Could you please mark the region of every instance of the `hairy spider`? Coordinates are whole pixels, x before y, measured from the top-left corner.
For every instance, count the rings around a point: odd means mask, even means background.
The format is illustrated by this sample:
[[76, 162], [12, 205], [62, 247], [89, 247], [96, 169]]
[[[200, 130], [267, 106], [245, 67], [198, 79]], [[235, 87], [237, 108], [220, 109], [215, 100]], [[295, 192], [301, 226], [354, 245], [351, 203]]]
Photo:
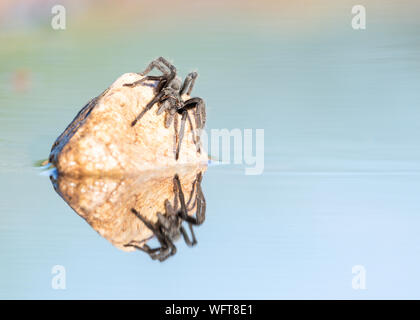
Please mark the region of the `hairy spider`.
[[[189, 201], [186, 204], [178, 175], [173, 177], [175, 197], [173, 207], [167, 198], [165, 201], [165, 214], [157, 213], [158, 220], [155, 225], [143, 217], [139, 212], [132, 208], [131, 211], [134, 214], [153, 232], [160, 244], [159, 248], [150, 248], [146, 243], [141, 246], [137, 242], [133, 241], [125, 245], [134, 247], [149, 254], [152, 259], [162, 261], [175, 254], [177, 250], [174, 242], [179, 239], [181, 235], [188, 246], [194, 246], [197, 242], [192, 225], [200, 225], [204, 222], [205, 218], [206, 203], [201, 188], [202, 173], [199, 173], [194, 182]], [[188, 235], [182, 224], [185, 220], [188, 224], [192, 237], [191, 241]], [[189, 216], [187, 212], [196, 206], [196, 217]], [[196, 189], [196, 199], [192, 202], [193, 196]], [[180, 204], [180, 208], [178, 211], [178, 200]], [[190, 208], [187, 207], [192, 203]]]
[[[143, 72], [139, 73], [143, 78], [135, 82], [123, 85], [133, 87], [141, 84], [149, 80], [159, 81], [156, 89], [157, 93], [154, 98], [150, 101], [138, 116], [133, 120], [132, 125], [133, 127], [157, 102], [159, 105], [157, 112], [158, 115], [165, 111], [165, 127], [168, 128], [174, 121], [175, 137], [175, 159], [178, 160], [185, 129], [185, 122], [188, 120], [193, 136], [193, 140], [197, 147], [197, 151], [201, 153], [199, 135], [200, 137], [200, 130], [204, 128], [206, 120], [205, 104], [202, 98], [194, 97], [184, 101], [182, 97], [185, 94], [190, 95], [197, 77], [197, 72], [192, 72], [188, 74], [183, 83], [180, 77], [177, 76], [175, 66], [162, 57], [160, 57], [151, 62], [147, 68]], [[188, 111], [194, 109], [194, 115], [196, 127], [198, 135], [195, 138], [192, 122]], [[155, 68], [162, 72], [162, 76], [145, 76]], [[178, 124], [178, 120], [177, 115], [181, 115], [181, 123], [179, 131], [177, 130]]]

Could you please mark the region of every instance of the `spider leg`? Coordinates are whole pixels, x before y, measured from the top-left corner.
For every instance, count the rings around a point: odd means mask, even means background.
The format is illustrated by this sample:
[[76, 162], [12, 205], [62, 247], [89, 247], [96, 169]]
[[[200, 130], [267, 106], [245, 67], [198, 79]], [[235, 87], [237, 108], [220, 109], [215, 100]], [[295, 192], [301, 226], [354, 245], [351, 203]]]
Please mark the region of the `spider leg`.
[[135, 216], [141, 220], [145, 225], [148, 228], [154, 232], [157, 231], [156, 227], [149, 221], [144, 218], [140, 213], [133, 208], [131, 208], [131, 212], [135, 214]]
[[128, 244], [137, 248], [148, 253], [152, 259], [162, 261], [166, 260], [170, 256], [176, 254], [176, 247], [170, 239], [163, 235], [159, 228], [155, 227], [152, 223], [147, 220], [138, 212], [133, 208], [130, 210], [153, 232], [159, 242], [161, 246], [160, 248], [156, 248], [152, 249], [145, 244], [142, 249], [140, 249], [140, 246]]
[[193, 245], [197, 244], [197, 242], [193, 228], [193, 227], [191, 223], [188, 223], [189, 228], [191, 233], [192, 239], [193, 240], [192, 243]]
[[139, 218], [145, 225], [148, 228], [152, 231], [157, 238], [163, 247], [165, 243], [165, 238], [159, 228], [154, 225], [149, 221], [144, 218], [140, 213], [133, 208], [132, 207], [131, 212], [135, 214], [137, 218]]
[[161, 262], [165, 261], [165, 260], [171, 256], [175, 255], [177, 251], [176, 247], [173, 243], [169, 238], [165, 237], [164, 239], [159, 239], [159, 241], [161, 245], [161, 247], [158, 253], [152, 254], [154, 255], [150, 257], [154, 260], [158, 260]]
[[186, 100], [183, 109], [191, 109], [195, 108], [194, 114], [195, 118], [196, 126], [197, 129], [201, 129], [204, 128], [206, 120], [205, 104], [203, 99], [196, 97]]
[[175, 254], [177, 250], [175, 246], [171, 240], [167, 237], [163, 235], [161, 235], [161, 236], [157, 238], [161, 246], [160, 248], [156, 248], [159, 250], [157, 250], [158, 252], [151, 255], [150, 255], [153, 260], [158, 260], [161, 262], [165, 260], [170, 256], [174, 255]]
[[[196, 146], [196, 151], [200, 153], [201, 153], [201, 143], [200, 134], [196, 135], [196, 129], [194, 129], [191, 118], [188, 112], [187, 117], [187, 119], [190, 127], [193, 141]], [[199, 133], [198, 131], [197, 133]]]
[[177, 251], [177, 249], [176, 247], [170, 239], [167, 239], [168, 243], [167, 242], [168, 247], [167, 248], [164, 252], [164, 255], [158, 259], [160, 260], [158, 261], [162, 262], [164, 261], [171, 256], [175, 255]]
[[[179, 140], [178, 127], [178, 118], [176, 114], [170, 117], [172, 117], [174, 121], [174, 140], [173, 149], [173, 153], [176, 154], [176, 150], [178, 141]], [[171, 113], [173, 110], [174, 109], [170, 109]]]
[[170, 63], [165, 59], [163, 57], [159, 57], [151, 62], [142, 73], [138, 73], [143, 76], [149, 73], [150, 72], [155, 68], [162, 72], [163, 74], [167, 75], [171, 73], [171, 72], [175, 72], [176, 74], [176, 68]]
[[132, 83], [127, 83], [122, 86], [133, 87], [134, 87], [141, 84], [146, 81], [152, 80], [157, 81], [155, 80], [161, 81], [166, 79], [165, 77], [161, 76], [147, 76], [143, 78]]
[[196, 219], [195, 223], [196, 225], [200, 225], [205, 221], [206, 205], [206, 201], [203, 193], [201, 187], [201, 180], [202, 176], [200, 172], [198, 176], [199, 181], [197, 185], [196, 208], [197, 206], [196, 213]]
[[180, 202], [181, 208], [180, 213], [181, 211], [182, 217], [187, 214], [187, 210], [185, 202], [185, 197], [183, 192], [178, 174], [175, 174], [174, 178], [173, 179], [174, 186], [176, 186], [176, 192], [178, 196]]
[[176, 69], [174, 65], [164, 58], [162, 57], [157, 58], [156, 60], [164, 65], [169, 69], [171, 73], [176, 73], [177, 70]]
[[178, 160], [180, 151], [181, 145], [184, 135], [185, 129], [185, 125], [186, 119], [188, 115], [188, 111], [184, 110], [182, 114], [180, 130], [179, 131], [179, 136], [176, 153], [176, 157], [175, 155], [176, 160]]
[[151, 248], [146, 244], [144, 244], [143, 247], [145, 249], [151, 253], [154, 253], [160, 250], [162, 248]]
[[174, 182], [173, 187], [174, 199], [173, 204], [174, 202], [174, 207], [173, 205], [174, 210], [177, 210], [178, 208], [178, 197], [177, 186]]
[[124, 245], [124, 247], [133, 247], [144, 252], [149, 254], [151, 256], [156, 252], [160, 250], [162, 248], [151, 248], [146, 244], [145, 244], [142, 246], [140, 246], [134, 242], [130, 242], [130, 243]]
[[178, 175], [175, 175], [174, 182], [177, 186], [177, 191], [181, 205], [181, 210], [178, 211], [178, 213], [183, 220], [194, 225], [200, 225], [205, 221], [206, 203], [205, 198], [201, 188], [202, 173], [199, 173], [196, 178], [197, 182], [197, 194], [196, 198], [195, 203], [197, 207], [196, 212], [196, 217], [189, 216], [185, 202], [185, 198], [183, 193], [181, 187], [180, 181]]
[[[173, 119], [174, 121], [175, 113], [176, 113], [174, 109], [169, 109], [167, 113], [166, 112], [165, 123], [165, 128], [169, 128], [172, 123]], [[176, 129], [176, 126], [175, 127]]]
[[159, 92], [169, 84], [176, 76], [176, 72], [177, 72], [176, 68], [172, 64], [162, 57], [159, 57], [150, 63], [146, 69], [142, 72], [139, 74], [144, 76], [145, 75], [150, 72], [155, 68], [162, 72], [164, 80], [160, 81], [160, 82], [157, 88], [157, 92]]
[[192, 242], [190, 239], [187, 233], [183, 227], [181, 226], [180, 230], [186, 244], [191, 247], [191, 246], [195, 246], [193, 245], [197, 244], [197, 240], [196, 239], [193, 231], [192, 228], [191, 224], [189, 224], [190, 229], [192, 237]]
[[189, 96], [195, 84], [195, 81], [198, 75], [197, 72], [190, 72], [185, 79], [180, 91], [180, 95], [187, 93]]
[[[186, 113], [193, 137], [193, 140], [196, 146], [197, 152], [201, 152], [200, 131], [204, 127], [205, 123], [205, 106], [204, 101], [200, 98], [195, 98], [189, 99], [185, 102], [183, 107], [177, 110], [177, 112], [182, 114], [184, 119], [184, 114]], [[196, 109], [193, 111], [195, 119], [196, 127], [194, 131], [194, 129], [188, 111], [188, 110], [192, 109]], [[179, 131], [184, 135], [184, 129]], [[195, 135], [195, 131], [197, 131], [197, 136]], [[178, 144], [178, 148], [180, 149], [180, 144]]]
[[190, 211], [195, 205], [196, 199], [194, 202], [192, 206], [190, 207], [189, 207], [192, 201], [196, 187], [197, 181], [197, 179], [195, 179], [193, 183], [192, 189], [190, 193], [188, 202], [186, 204], [187, 210]]
[[162, 97], [164, 96], [164, 92], [161, 92], [153, 98], [146, 106], [139, 115], [135, 118], [131, 124], [133, 127], [137, 122], [137, 121], [141, 119], [147, 111], [148, 111], [152, 108], [155, 103], [159, 102]]
[[194, 225], [201, 225], [205, 220], [206, 207], [206, 203], [204, 195], [201, 188], [202, 174], [201, 172], [197, 174], [195, 182], [196, 182], [196, 195], [195, 200], [192, 206], [192, 208], [196, 205], [196, 209], [195, 218], [188, 215], [184, 220], [185, 220]]
[[200, 153], [201, 153], [201, 149], [200, 144], [201, 146], [200, 139], [200, 135], [196, 136], [195, 132], [196, 130], [194, 129], [192, 121], [190, 116], [188, 112], [187, 114], [187, 118], [191, 131], [193, 141], [196, 146], [196, 151]]
[[[197, 218], [190, 217], [188, 214], [187, 209], [185, 202], [185, 197], [181, 185], [180, 179], [177, 173], [173, 178], [174, 188], [174, 192], [179, 199], [181, 205], [181, 209], [177, 213], [183, 220], [188, 222], [189, 227], [192, 239], [192, 242], [182, 225], [180, 228], [180, 231], [187, 245], [190, 246], [197, 244], [197, 241], [193, 229], [193, 225], [198, 225], [203, 223], [204, 221], [205, 205], [204, 207], [198, 203], [197, 206]], [[196, 196], [196, 203], [199, 198], [200, 202], [205, 201], [200, 186], [202, 180], [202, 176], [201, 171], [196, 177], [194, 184], [198, 194], [201, 194]], [[190, 201], [192, 196], [190, 195]]]

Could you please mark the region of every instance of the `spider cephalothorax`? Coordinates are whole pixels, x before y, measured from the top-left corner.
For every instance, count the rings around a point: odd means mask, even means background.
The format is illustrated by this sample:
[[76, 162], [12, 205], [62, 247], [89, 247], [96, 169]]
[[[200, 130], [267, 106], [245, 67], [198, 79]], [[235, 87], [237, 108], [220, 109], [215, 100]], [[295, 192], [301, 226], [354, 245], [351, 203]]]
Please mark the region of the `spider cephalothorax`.
[[[190, 197], [186, 204], [178, 175], [174, 175], [174, 191], [175, 195], [173, 205], [167, 200], [165, 200], [165, 214], [158, 212], [157, 215], [158, 221], [154, 224], [146, 219], [137, 211], [133, 207], [131, 210], [155, 235], [160, 244], [159, 248], [151, 248], [146, 244], [141, 245], [133, 241], [124, 246], [134, 247], [149, 254], [152, 259], [162, 261], [175, 254], [177, 250], [174, 244], [182, 235], [187, 245], [192, 246], [197, 243], [193, 230], [192, 225], [200, 225], [204, 222], [205, 218], [206, 203], [201, 188], [202, 173], [199, 173], [194, 182]], [[192, 242], [186, 231], [182, 225], [184, 221], [188, 223], [192, 238]], [[196, 206], [196, 217], [188, 215], [188, 211], [193, 209]], [[194, 192], [196, 194], [194, 202], [193, 197]], [[178, 210], [178, 204], [181, 204]]]
[[[148, 67], [143, 72], [139, 73], [143, 78], [133, 83], [124, 85], [133, 87], [149, 80], [159, 81], [156, 90], [157, 92], [154, 98], [150, 101], [139, 115], [133, 120], [132, 125], [133, 127], [142, 117], [148, 111], [157, 103], [159, 104], [157, 114], [161, 114], [162, 112], [166, 112], [165, 123], [167, 129], [174, 121], [175, 135], [175, 159], [178, 160], [185, 129], [185, 122], [188, 121], [193, 135], [193, 140], [197, 147], [197, 151], [200, 152], [200, 130], [204, 128], [206, 120], [205, 104], [203, 99], [196, 97], [190, 98], [184, 101], [183, 95], [190, 96], [192, 90], [197, 76], [196, 72], [189, 73], [183, 82], [176, 74], [176, 68], [164, 58], [160, 57], [150, 63]], [[194, 109], [195, 128], [197, 132], [197, 136], [194, 135], [194, 128], [190, 117], [188, 111]], [[162, 72], [162, 76], [145, 76], [155, 68]], [[178, 115], [181, 115], [181, 123], [179, 131], [178, 130]]]

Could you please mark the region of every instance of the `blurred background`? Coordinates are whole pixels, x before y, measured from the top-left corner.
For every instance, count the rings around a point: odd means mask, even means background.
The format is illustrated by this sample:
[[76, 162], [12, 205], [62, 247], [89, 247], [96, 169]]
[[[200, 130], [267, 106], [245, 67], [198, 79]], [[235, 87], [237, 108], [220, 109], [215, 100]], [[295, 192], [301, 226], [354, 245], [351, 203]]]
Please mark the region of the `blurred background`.
[[[420, 147], [420, 108], [420, 3], [416, 1], [363, 0], [261, 1], [240, 0], [148, 1], [3, 1], [0, 6], [0, 297], [4, 299], [21, 298], [41, 299], [96, 298], [179, 299], [230, 298], [269, 299], [292, 298], [419, 298], [420, 236]], [[159, 56], [168, 57], [183, 76], [193, 69], [200, 73], [193, 92], [206, 100], [208, 118], [207, 129], [265, 129], [265, 169], [262, 175], [246, 176], [242, 165], [211, 166], [204, 177], [202, 187], [207, 200], [207, 221], [196, 230], [199, 246], [189, 248], [180, 243], [177, 256], [160, 265], [141, 252], [125, 253], [113, 247], [70, 209], [54, 191], [48, 178], [33, 164], [48, 157], [52, 143], [87, 101], [99, 94], [123, 73], [142, 71], [150, 61]], [[55, 264], [66, 267], [66, 290], [53, 290], [51, 269]], [[366, 6], [366, 30], [354, 30], [351, 25], [353, 5]], [[353, 290], [353, 265], [363, 265], [367, 272], [365, 290]], [[62, 5], [66, 10], [66, 29], [52, 29], [52, 7]]]

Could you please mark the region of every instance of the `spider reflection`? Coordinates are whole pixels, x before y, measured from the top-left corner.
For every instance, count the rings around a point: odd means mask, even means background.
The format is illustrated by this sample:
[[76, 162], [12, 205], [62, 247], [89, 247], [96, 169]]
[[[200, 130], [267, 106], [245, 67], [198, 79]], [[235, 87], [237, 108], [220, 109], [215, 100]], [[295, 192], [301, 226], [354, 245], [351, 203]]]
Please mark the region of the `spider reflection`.
[[[201, 225], [205, 221], [206, 202], [201, 188], [202, 172], [198, 173], [194, 182], [188, 202], [185, 201], [185, 197], [183, 192], [178, 174], [175, 174], [173, 179], [174, 197], [173, 206], [167, 198], [165, 201], [165, 213], [158, 212], [157, 215], [158, 220], [155, 224], [148, 220], [139, 212], [135, 208], [131, 208], [131, 212], [139, 219], [143, 222], [145, 226], [151, 230], [161, 246], [153, 249], [146, 244], [141, 244], [136, 241], [132, 241], [125, 245], [125, 247], [132, 247], [145, 252], [154, 260], [164, 261], [177, 252], [174, 242], [182, 236], [185, 242], [189, 247], [194, 246], [197, 242], [193, 229], [193, 226]], [[191, 239], [183, 226], [183, 222], [187, 222], [191, 235]], [[194, 209], [196, 208], [195, 217], [188, 215], [188, 212]]]

